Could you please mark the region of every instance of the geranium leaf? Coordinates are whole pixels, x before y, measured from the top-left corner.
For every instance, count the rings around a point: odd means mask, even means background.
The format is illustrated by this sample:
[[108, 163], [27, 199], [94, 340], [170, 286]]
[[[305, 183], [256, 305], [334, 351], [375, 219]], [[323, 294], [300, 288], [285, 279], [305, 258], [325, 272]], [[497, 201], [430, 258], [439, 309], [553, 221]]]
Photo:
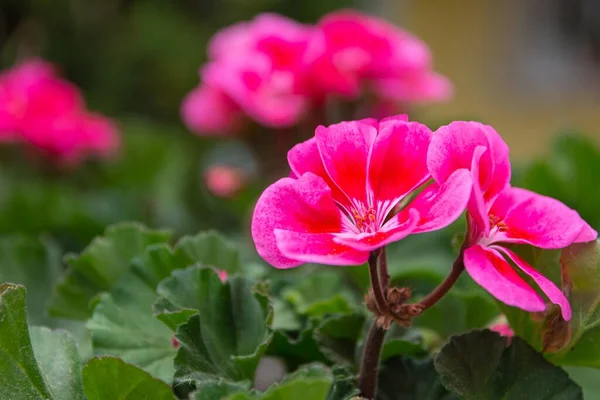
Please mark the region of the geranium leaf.
[[[184, 307], [197, 310], [197, 314], [193, 315], [185, 324], [179, 326], [176, 333], [176, 338], [181, 345], [175, 358], [176, 378], [183, 380], [193, 380], [200, 381], [221, 378], [239, 381], [253, 378], [256, 367], [272, 336], [270, 327], [273, 312], [265, 295], [256, 291], [252, 282], [243, 278], [234, 277], [223, 283], [213, 269], [194, 266], [181, 271], [175, 271], [171, 277], [167, 279], [168, 285], [163, 285], [163, 295], [168, 295], [172, 307]], [[170, 293], [169, 288], [185, 288], [186, 295], [179, 291]]]
[[8, 283], [0, 285], [0, 372], [0, 392], [3, 398], [10, 399], [83, 400], [80, 370], [80, 360], [75, 343], [68, 333], [63, 331], [52, 331], [46, 328], [33, 327], [30, 332], [27, 326], [26, 291], [23, 286]]
[[580, 387], [571, 380], [565, 371], [547, 361], [521, 338], [513, 337], [507, 347], [507, 339], [492, 331], [472, 331], [472, 332], [451, 338], [449, 343], [445, 345], [435, 360], [435, 367], [441, 377], [444, 386], [466, 400], [494, 399], [503, 400], [535, 398], [541, 400], [579, 400], [583, 399]]
[[52, 292], [52, 285], [59, 278], [61, 270], [60, 250], [55, 243], [48, 240], [22, 235], [13, 235], [0, 238], [0, 282], [11, 282], [24, 285], [28, 290], [27, 300], [28, 320], [30, 324], [47, 324], [51, 321], [46, 314], [47, 303]]
[[49, 311], [52, 316], [74, 319], [88, 319], [91, 315], [90, 300], [99, 293], [111, 290], [114, 284], [127, 272], [132, 259], [142, 254], [149, 244], [167, 242], [171, 237], [170, 233], [164, 231], [150, 230], [139, 224], [131, 223], [124, 223], [108, 227], [104, 236], [95, 238], [79, 255], [70, 255], [65, 258], [69, 268], [66, 274], [56, 288], [49, 307]]
[[84, 400], [82, 388], [80, 357], [75, 342], [68, 332], [59, 330], [53, 331], [44, 327], [31, 327], [29, 331], [32, 345], [37, 362], [47, 384], [49, 390], [52, 394], [54, 400]]
[[315, 339], [319, 346], [320, 351], [331, 361], [337, 364], [352, 367], [355, 365], [357, 345], [362, 333], [365, 317], [361, 314], [357, 314], [336, 315], [330, 316], [324, 319], [317, 327], [314, 332]]
[[141, 400], [151, 399], [162, 400], [174, 400], [175, 398], [169, 385], [160, 380], [154, 378], [146, 372], [133, 365], [129, 364], [118, 358], [110, 357], [92, 358], [84, 367], [82, 372], [84, 392], [88, 400], [104, 400], [108, 399]]

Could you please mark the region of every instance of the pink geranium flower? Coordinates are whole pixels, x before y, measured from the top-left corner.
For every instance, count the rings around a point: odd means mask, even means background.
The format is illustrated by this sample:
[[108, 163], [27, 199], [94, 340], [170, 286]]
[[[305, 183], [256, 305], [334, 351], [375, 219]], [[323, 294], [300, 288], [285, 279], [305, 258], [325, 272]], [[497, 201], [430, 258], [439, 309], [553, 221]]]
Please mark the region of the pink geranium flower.
[[236, 131], [240, 124], [241, 111], [231, 98], [220, 89], [203, 83], [202, 85], [192, 90], [183, 100], [181, 111], [181, 115], [184, 122], [190, 130], [207, 135], [223, 136]]
[[365, 85], [381, 97], [403, 102], [445, 100], [451, 95], [451, 85], [447, 79], [432, 72], [431, 54], [427, 45], [409, 33], [400, 29], [384, 20], [349, 10], [344, 10], [329, 14], [320, 21], [310, 43], [306, 58], [311, 77], [324, 93], [333, 93], [346, 97], [354, 98], [360, 95]]
[[457, 170], [470, 169], [474, 183], [471, 198], [468, 205], [468, 231], [464, 249], [464, 266], [472, 278], [499, 300], [509, 305], [531, 312], [545, 311], [546, 307], [544, 299], [520, 275], [517, 271], [530, 277], [551, 302], [558, 305], [565, 320], [571, 319], [571, 308], [563, 293], [556, 285], [528, 264], [506, 245], [511, 244], [527, 244], [545, 249], [558, 249], [566, 247], [573, 243], [594, 240], [598, 235], [576, 212], [557, 200], [509, 185], [510, 169], [507, 146], [493, 128], [476, 122], [454, 122], [449, 125], [442, 127], [434, 134], [428, 154], [428, 166], [436, 182], [443, 183]]
[[[249, 22], [242, 22], [226, 28], [216, 34], [209, 44], [209, 63], [201, 69], [202, 82], [225, 96], [243, 112], [263, 125], [276, 128], [293, 126], [299, 120], [308, 107], [309, 103], [304, 83], [305, 78], [304, 55], [307, 44], [312, 32], [312, 28], [276, 14], [262, 14]], [[209, 114], [201, 109], [200, 101], [193, 105], [189, 97], [184, 104], [184, 117], [189, 128], [200, 133], [209, 133], [215, 131], [215, 119], [219, 124], [218, 129], [232, 127], [226, 125], [224, 117], [226, 111], [230, 115], [234, 114], [229, 106], [224, 106], [225, 100], [215, 95], [211, 96], [202, 91], [205, 96], [201, 99], [205, 109], [219, 111], [209, 123], [199, 124], [197, 116], [202, 115], [207, 121]], [[195, 95], [199, 99], [200, 93]]]
[[86, 157], [94, 155], [105, 157], [114, 154], [121, 143], [115, 125], [106, 117], [88, 112], [78, 89], [69, 82], [57, 76], [53, 68], [49, 63], [39, 60], [28, 60], [0, 74], [0, 139], [7, 141], [19, 141], [31, 145], [57, 163], [72, 165]]
[[469, 171], [465, 169], [456, 170], [442, 185], [431, 183], [400, 211], [396, 212], [401, 202], [427, 184], [431, 178], [426, 165], [426, 156], [432, 133], [427, 127], [416, 122], [408, 122], [406, 116], [398, 116], [378, 121], [371, 119], [338, 123], [328, 127], [318, 126], [314, 137], [293, 147], [287, 155], [292, 172], [290, 177], [281, 179], [266, 189], [257, 202], [252, 223], [252, 234], [258, 253], [269, 263], [278, 268], [290, 268], [305, 262], [312, 262], [336, 265], [354, 265], [366, 262], [369, 252], [412, 234], [440, 229], [454, 221], [463, 211], [469, 198], [472, 184]]

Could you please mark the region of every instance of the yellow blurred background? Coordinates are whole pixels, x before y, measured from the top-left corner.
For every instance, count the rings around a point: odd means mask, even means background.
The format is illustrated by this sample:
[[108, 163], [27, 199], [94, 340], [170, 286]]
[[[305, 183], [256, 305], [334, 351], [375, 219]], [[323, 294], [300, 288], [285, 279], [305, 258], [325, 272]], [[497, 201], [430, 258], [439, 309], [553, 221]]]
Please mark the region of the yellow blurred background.
[[449, 120], [458, 118], [479, 120], [493, 126], [508, 141], [514, 159], [519, 160], [548, 152], [550, 141], [558, 131], [569, 130], [581, 131], [600, 142], [600, 1], [594, 0], [391, 0], [385, 7], [399, 24], [423, 39], [432, 49], [436, 70], [448, 76], [455, 83], [455, 98], [450, 103], [423, 108], [423, 113], [430, 119]]

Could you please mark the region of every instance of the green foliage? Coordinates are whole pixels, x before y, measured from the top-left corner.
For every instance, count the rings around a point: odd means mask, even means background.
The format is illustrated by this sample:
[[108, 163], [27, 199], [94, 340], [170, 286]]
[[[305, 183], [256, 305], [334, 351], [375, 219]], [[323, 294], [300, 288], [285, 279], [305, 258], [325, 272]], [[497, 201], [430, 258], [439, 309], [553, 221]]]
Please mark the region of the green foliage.
[[466, 400], [493, 399], [516, 399], [533, 398], [543, 400], [552, 400], [583, 399], [581, 388], [568, 378], [567, 373], [558, 367], [552, 365], [520, 338], [514, 337], [508, 345], [506, 339], [491, 331], [475, 331], [452, 338], [435, 359], [435, 368], [439, 373], [444, 386]]
[[600, 311], [600, 252], [598, 242], [575, 244], [561, 251], [551, 251], [536, 249], [520, 249], [524, 257], [537, 269], [552, 280], [568, 294], [573, 314], [572, 318], [568, 323], [562, 319], [556, 306], [550, 307], [548, 311], [540, 315], [532, 315], [516, 308], [501, 306], [515, 332], [539, 351], [544, 351], [551, 361], [560, 365], [600, 367], [600, 347], [597, 342], [600, 337], [600, 330], [597, 325]]
[[68, 318], [81, 319], [87, 318], [91, 315], [90, 304], [91, 299], [102, 291], [108, 291], [127, 270], [132, 258], [141, 254], [149, 244], [165, 242], [170, 239], [170, 234], [164, 231], [157, 231], [149, 230], [138, 224], [125, 223], [108, 228], [104, 236], [96, 238], [81, 254], [67, 256], [66, 261], [70, 268], [65, 276], [56, 288], [49, 310], [52, 315]]
[[130, 364], [129, 364], [118, 358], [108, 357], [103, 357], [90, 360], [85, 366], [82, 371], [84, 391], [88, 400], [122, 399], [131, 400], [142, 400], [146, 399], [167, 400], [171, 400], [175, 399], [170, 387], [166, 383], [154, 378], [147, 373]]
[[[213, 270], [199, 267], [192, 267], [178, 273], [173, 277], [182, 284], [187, 280], [190, 284], [184, 290], [169, 293], [171, 310], [181, 307], [187, 307], [197, 312], [183, 324], [178, 327], [175, 337], [181, 345], [175, 358], [176, 378], [182, 380], [192, 380], [199, 381], [224, 378], [236, 381], [252, 379], [259, 360], [271, 340], [270, 323], [272, 319], [272, 310], [265, 295], [254, 290], [254, 284], [246, 279], [237, 277], [228, 280], [223, 284]], [[177, 297], [183, 295], [181, 300]]]

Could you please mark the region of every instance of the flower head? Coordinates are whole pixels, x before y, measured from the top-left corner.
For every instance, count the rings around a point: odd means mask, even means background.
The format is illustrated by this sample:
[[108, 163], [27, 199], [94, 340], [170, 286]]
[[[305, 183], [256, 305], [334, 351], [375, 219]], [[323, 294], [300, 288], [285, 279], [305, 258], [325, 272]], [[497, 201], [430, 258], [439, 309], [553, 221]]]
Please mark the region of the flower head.
[[246, 180], [243, 171], [239, 168], [226, 165], [216, 165], [208, 168], [204, 176], [205, 183], [209, 191], [215, 196], [225, 198], [230, 198], [237, 194], [244, 185]]
[[431, 71], [432, 57], [427, 45], [409, 33], [400, 29], [384, 20], [349, 10], [344, 10], [329, 14], [320, 21], [310, 42], [307, 54], [307, 63], [311, 71], [311, 77], [323, 92], [336, 94], [353, 98], [358, 96], [365, 85], [381, 97], [405, 102], [439, 100], [447, 99], [451, 93], [451, 86], [447, 79]]
[[115, 125], [107, 118], [87, 111], [80, 93], [75, 86], [56, 75], [51, 65], [41, 60], [28, 60], [0, 74], [0, 138], [4, 140], [25, 142], [33, 146], [54, 161], [65, 164], [73, 164], [88, 156], [96, 155], [104, 157], [112, 155], [119, 146], [119, 138]]
[[561, 249], [573, 243], [594, 240], [598, 235], [576, 212], [557, 200], [528, 191], [510, 186], [510, 166], [507, 146], [493, 128], [474, 122], [454, 122], [449, 125], [442, 127], [434, 134], [428, 155], [428, 166], [437, 183], [445, 182], [457, 169], [470, 168], [474, 184], [468, 207], [468, 231], [464, 249], [464, 266], [472, 278], [499, 300], [507, 304], [531, 312], [537, 312], [546, 310], [545, 301], [520, 275], [528, 276], [541, 290], [551, 302], [560, 306], [564, 320], [571, 319], [571, 308], [566, 298], [559, 288], [505, 245], [510, 244], [527, 244], [544, 249]]
[[[362, 264], [367, 260], [369, 252], [414, 233], [426, 232], [442, 228], [454, 221], [463, 211], [469, 198], [472, 184], [469, 171], [465, 169], [455, 171], [445, 183], [425, 186], [431, 178], [426, 165], [427, 150], [431, 139], [431, 131], [425, 126], [416, 122], [408, 122], [406, 116], [399, 116], [377, 121], [372, 119], [344, 122], [326, 127], [319, 125], [313, 138], [292, 148], [287, 156], [292, 172], [290, 177], [281, 179], [266, 189], [256, 204], [252, 224], [252, 234], [259, 254], [268, 262], [277, 268], [287, 268], [310, 262], [338, 265]], [[397, 211], [399, 204], [424, 186], [425, 188], [401, 210]]]

